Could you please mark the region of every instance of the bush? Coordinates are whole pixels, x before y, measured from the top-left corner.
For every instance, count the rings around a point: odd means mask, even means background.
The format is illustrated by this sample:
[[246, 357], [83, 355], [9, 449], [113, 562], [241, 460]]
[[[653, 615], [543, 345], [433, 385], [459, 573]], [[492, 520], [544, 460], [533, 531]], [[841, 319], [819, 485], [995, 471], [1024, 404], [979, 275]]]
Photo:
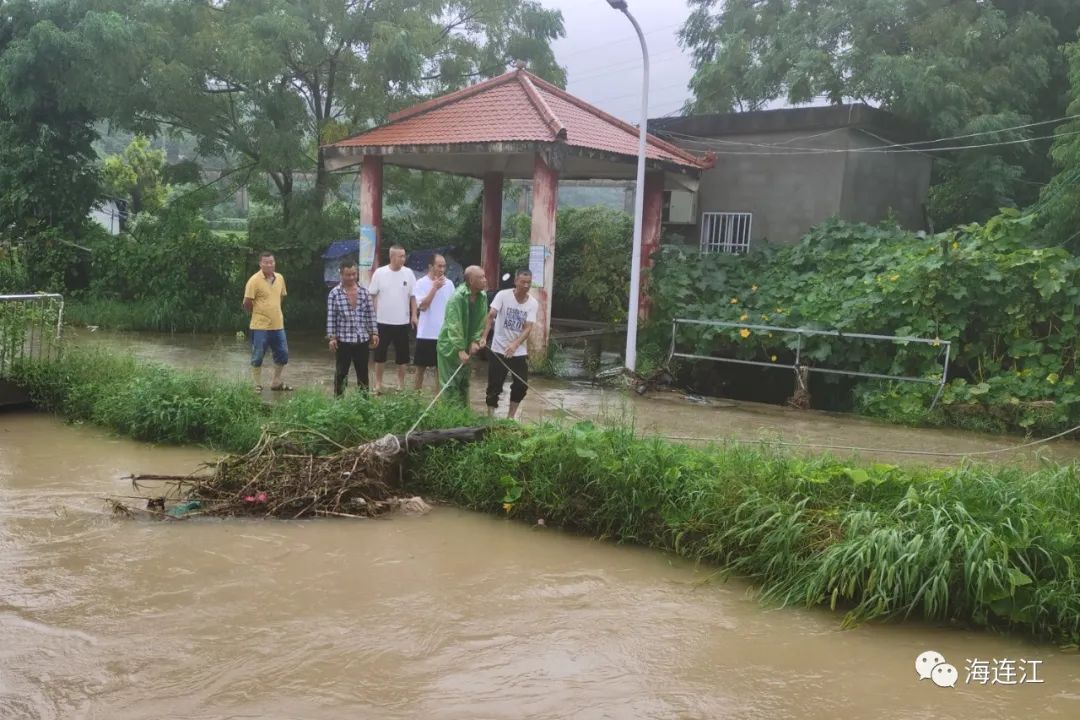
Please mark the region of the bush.
[[14, 294], [27, 293], [31, 290], [29, 275], [22, 248], [8, 240], [0, 239], [0, 294]]
[[[670, 320], [673, 316], [791, 327], [834, 328], [842, 331], [951, 340], [950, 381], [942, 397], [943, 413], [927, 413], [935, 387], [859, 381], [854, 396], [861, 411], [911, 422], [975, 422], [1015, 430], [1050, 431], [1080, 424], [1080, 388], [1076, 385], [1077, 305], [1080, 301], [1080, 259], [1060, 248], [1035, 248], [1030, 218], [1008, 211], [982, 225], [971, 225], [930, 237], [896, 229], [830, 221], [814, 229], [796, 246], [758, 251], [748, 256], [700, 255], [665, 248], [654, 270], [654, 312], [648, 338], [661, 345], [670, 338]], [[802, 341], [802, 364], [931, 379], [940, 377], [943, 347], [930, 344], [895, 344], [816, 336]], [[750, 330], [708, 328], [679, 338], [699, 354], [717, 353], [742, 359], [792, 362], [797, 340], [791, 335]], [[834, 384], [836, 392], [850, 392], [851, 384]]]
[[[630, 254], [633, 230], [632, 218], [622, 212], [601, 207], [560, 210], [557, 220], [553, 299], [553, 313], [560, 317], [616, 322], [626, 320], [626, 299], [629, 293]], [[509, 237], [505, 242], [504, 258], [510, 257], [520, 264], [527, 263], [531, 220], [527, 215], [514, 215], [509, 222]]]
[[156, 215], [145, 213], [137, 215], [124, 233], [98, 242], [93, 249], [92, 279], [89, 293], [81, 297], [85, 309], [75, 315], [94, 324], [110, 327], [169, 332], [242, 328], [238, 307], [246, 272], [245, 262], [250, 252], [236, 236], [219, 236], [212, 232], [200, 215], [200, 205], [193, 199], [178, 199]]

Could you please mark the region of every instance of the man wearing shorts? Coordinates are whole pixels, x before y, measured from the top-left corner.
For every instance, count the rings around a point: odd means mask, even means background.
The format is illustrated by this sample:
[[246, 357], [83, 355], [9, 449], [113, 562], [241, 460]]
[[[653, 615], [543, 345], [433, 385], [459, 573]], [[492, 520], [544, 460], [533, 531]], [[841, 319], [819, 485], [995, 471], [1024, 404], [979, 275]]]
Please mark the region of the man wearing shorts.
[[414, 293], [418, 311], [417, 334], [414, 362], [416, 369], [415, 390], [421, 391], [427, 368], [436, 368], [436, 388], [438, 387], [437, 370], [437, 341], [444, 322], [447, 302], [454, 292], [454, 284], [445, 276], [446, 260], [441, 254], [434, 254], [427, 274], [416, 282]]
[[417, 324], [417, 307], [414, 295], [415, 277], [413, 271], [405, 266], [406, 252], [400, 245], [392, 245], [389, 250], [389, 265], [380, 267], [374, 272], [369, 285], [369, 292], [374, 302], [380, 343], [374, 352], [374, 366], [375, 394], [381, 393], [383, 386], [383, 374], [390, 346], [394, 347], [394, 357], [397, 368], [399, 389], [404, 389], [406, 368], [409, 363], [409, 326]]
[[511, 375], [511, 386], [508, 417], [513, 419], [526, 393], [528, 373], [527, 340], [535, 323], [539, 307], [538, 301], [529, 294], [532, 276], [528, 269], [517, 270], [514, 282], [514, 288], [502, 290], [496, 294], [491, 304], [484, 330], [493, 325], [494, 329], [489, 354], [486, 402], [489, 417], [494, 414], [507, 377]]
[[293, 390], [282, 379], [284, 367], [288, 362], [288, 350], [283, 318], [282, 299], [287, 295], [284, 277], [276, 272], [275, 258], [271, 252], [261, 252], [259, 260], [260, 270], [250, 277], [245, 286], [242, 307], [251, 317], [250, 325], [252, 346], [251, 364], [255, 390], [262, 392], [262, 365], [267, 345], [271, 349], [274, 367], [270, 389], [276, 391]]

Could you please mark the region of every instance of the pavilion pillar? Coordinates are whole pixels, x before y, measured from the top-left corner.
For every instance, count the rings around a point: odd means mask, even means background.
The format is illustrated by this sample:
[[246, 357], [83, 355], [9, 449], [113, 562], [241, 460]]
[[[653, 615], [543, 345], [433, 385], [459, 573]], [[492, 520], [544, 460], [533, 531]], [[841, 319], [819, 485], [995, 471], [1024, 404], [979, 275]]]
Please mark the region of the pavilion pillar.
[[[533, 271], [534, 295], [539, 303], [537, 320], [529, 339], [529, 355], [537, 362], [542, 362], [546, 356], [550, 331], [554, 273], [558, 186], [558, 174], [541, 154], [537, 153], [534, 160], [530, 246], [530, 267]], [[543, 287], [537, 287], [538, 261], [541, 248], [543, 252]]]
[[364, 155], [362, 160], [359, 195], [360, 224], [375, 227], [375, 248], [373, 264], [370, 269], [360, 269], [358, 281], [366, 288], [373, 272], [379, 265], [382, 241], [383, 160], [382, 156], [370, 155]]
[[482, 262], [489, 290], [498, 290], [500, 273], [500, 251], [502, 228], [503, 173], [498, 172], [489, 172], [484, 175], [482, 233]]
[[665, 188], [664, 172], [651, 172], [646, 175], [644, 193], [642, 232], [641, 265], [642, 272], [640, 278], [638, 316], [643, 319], [647, 318], [651, 302], [648, 292], [649, 276], [653, 263], [652, 254], [659, 249], [662, 230], [663, 199]]

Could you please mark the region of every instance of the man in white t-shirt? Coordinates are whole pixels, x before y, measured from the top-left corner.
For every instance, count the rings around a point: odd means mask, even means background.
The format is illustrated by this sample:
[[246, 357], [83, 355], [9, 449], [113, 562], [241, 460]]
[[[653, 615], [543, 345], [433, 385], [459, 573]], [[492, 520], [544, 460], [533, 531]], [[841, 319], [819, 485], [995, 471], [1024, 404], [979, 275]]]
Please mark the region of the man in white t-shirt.
[[513, 288], [499, 291], [492, 301], [482, 337], [486, 337], [489, 330], [494, 322], [494, 331], [489, 354], [486, 400], [489, 416], [494, 414], [508, 374], [512, 378], [508, 418], [513, 419], [526, 393], [528, 373], [527, 340], [535, 323], [539, 305], [538, 301], [529, 295], [533, 275], [526, 268], [516, 272]]
[[[446, 264], [445, 256], [434, 254], [429, 265], [428, 273], [417, 281], [414, 290], [414, 296], [418, 311], [417, 334], [414, 362], [416, 369], [415, 390], [421, 391], [427, 367], [437, 368], [437, 341], [444, 322], [447, 302], [454, 292], [454, 284], [445, 276]], [[438, 386], [437, 370], [436, 372], [436, 390]]]
[[411, 269], [405, 267], [406, 252], [401, 245], [392, 245], [389, 250], [389, 265], [380, 267], [373, 273], [369, 286], [369, 292], [374, 304], [380, 344], [374, 351], [375, 385], [374, 393], [381, 393], [383, 386], [383, 375], [390, 345], [394, 347], [394, 356], [397, 367], [399, 389], [404, 389], [406, 368], [409, 363], [409, 328], [417, 323], [417, 307], [414, 295], [415, 275]]

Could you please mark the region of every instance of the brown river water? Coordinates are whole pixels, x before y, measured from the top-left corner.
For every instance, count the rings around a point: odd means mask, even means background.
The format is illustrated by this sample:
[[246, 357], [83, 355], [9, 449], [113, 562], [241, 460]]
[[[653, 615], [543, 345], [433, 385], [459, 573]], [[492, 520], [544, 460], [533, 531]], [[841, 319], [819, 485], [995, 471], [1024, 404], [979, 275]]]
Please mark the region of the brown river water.
[[[1080, 656], [1018, 638], [912, 623], [840, 630], [839, 615], [822, 610], [764, 608], [742, 580], [717, 581], [713, 570], [656, 552], [614, 545], [439, 506], [430, 515], [366, 521], [150, 523], [112, 519], [102, 498], [131, 492], [122, 476], [139, 472], [184, 473], [212, 457], [206, 450], [142, 445], [29, 411], [0, 413], [0, 720], [11, 718], [792, 718], [1080, 718]], [[694, 402], [675, 392], [638, 397], [572, 382], [540, 379], [521, 408], [526, 421], [571, 415], [632, 424], [644, 433], [716, 438], [728, 436], [880, 448], [864, 455], [880, 459], [944, 463], [953, 460], [893, 455], [889, 447], [964, 452], [1009, 447], [1019, 439], [901, 428], [847, 416], [717, 400]], [[75, 341], [120, 348], [138, 357], [245, 379], [246, 344], [229, 337], [83, 333]], [[293, 338], [289, 382], [329, 389], [330, 356], [316, 339]], [[984, 685], [967, 676], [973, 660], [1018, 662], [1036, 660], [1039, 683]], [[956, 688], [940, 688], [916, 676], [914, 658], [927, 649], [940, 653], [959, 670]], [[1061, 442], [1039, 451], [1051, 460], [1075, 459], [1076, 443]], [[482, 365], [473, 379], [473, 405], [482, 407]], [[1037, 458], [1025, 451], [1007, 459], [1027, 463]]]
[[[206, 450], [143, 445], [33, 412], [0, 412], [0, 719], [101, 719], [574, 718], [1080, 718], [1080, 657], [1014, 637], [913, 623], [840, 629], [839, 615], [822, 610], [764, 608], [741, 580], [716, 581], [712, 569], [657, 552], [616, 545], [443, 507], [425, 516], [361, 521], [196, 521], [160, 523], [113, 519], [101, 498], [131, 492], [123, 475], [134, 472], [183, 473], [212, 457]], [[967, 683], [966, 662], [1037, 660], [1037, 683], [1002, 685]], [[958, 668], [958, 685], [942, 688], [916, 678], [914, 659], [930, 649]]]

